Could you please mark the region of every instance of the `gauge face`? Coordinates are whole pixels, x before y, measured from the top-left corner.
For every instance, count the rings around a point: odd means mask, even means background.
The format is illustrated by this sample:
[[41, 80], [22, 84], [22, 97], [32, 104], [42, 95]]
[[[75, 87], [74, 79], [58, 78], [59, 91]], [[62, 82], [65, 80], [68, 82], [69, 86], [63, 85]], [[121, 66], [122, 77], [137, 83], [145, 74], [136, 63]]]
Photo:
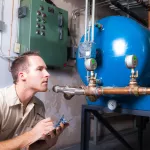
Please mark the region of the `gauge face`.
[[86, 69], [90, 71], [94, 71], [97, 67], [97, 63], [95, 59], [91, 58], [90, 59], [86, 59], [85, 61], [85, 65]]
[[117, 106], [117, 102], [114, 100], [109, 100], [108, 103], [108, 108], [111, 110], [115, 110]]
[[127, 67], [130, 68], [135, 68], [137, 66], [138, 62], [137, 57], [134, 55], [128, 55], [127, 57], [126, 55], [125, 62]]

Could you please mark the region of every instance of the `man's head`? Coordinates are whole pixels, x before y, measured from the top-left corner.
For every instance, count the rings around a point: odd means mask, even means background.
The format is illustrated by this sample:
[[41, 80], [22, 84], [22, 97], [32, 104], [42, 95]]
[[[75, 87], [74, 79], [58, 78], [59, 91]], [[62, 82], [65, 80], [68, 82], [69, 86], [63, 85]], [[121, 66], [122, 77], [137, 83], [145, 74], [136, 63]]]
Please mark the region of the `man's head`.
[[36, 92], [43, 92], [47, 90], [48, 82], [49, 73], [48, 73], [46, 69], [47, 69], [46, 65], [42, 58], [40, 56], [38, 52], [27, 52], [23, 54], [15, 59], [12, 64], [11, 69], [12, 76], [15, 84], [21, 83], [25, 84], [27, 88], [34, 90]]

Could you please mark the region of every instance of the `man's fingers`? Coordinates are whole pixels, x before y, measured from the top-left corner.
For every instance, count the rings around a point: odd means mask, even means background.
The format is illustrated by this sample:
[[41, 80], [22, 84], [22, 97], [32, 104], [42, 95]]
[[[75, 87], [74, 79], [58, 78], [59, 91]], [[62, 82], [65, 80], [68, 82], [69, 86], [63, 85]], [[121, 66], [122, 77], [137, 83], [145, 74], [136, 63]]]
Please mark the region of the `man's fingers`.
[[60, 123], [61, 128], [64, 129], [68, 126], [69, 126], [69, 123]]
[[60, 126], [55, 128], [54, 129], [49, 131], [47, 135], [52, 138], [56, 138], [55, 137], [60, 135], [67, 126], [69, 126], [69, 123], [65, 123], [64, 125], [64, 123], [60, 123]]
[[53, 131], [50, 133], [51, 138], [54, 138], [56, 136]]
[[52, 122], [46, 122], [44, 123], [46, 127], [49, 126], [50, 126], [54, 127], [54, 123]]
[[56, 129], [54, 129], [47, 134], [47, 135], [51, 137], [51, 138], [55, 138], [56, 136]]
[[47, 118], [42, 120], [44, 122], [52, 122], [52, 119], [51, 118]]
[[65, 123], [65, 125], [64, 123], [65, 127], [69, 126], [69, 123]]
[[56, 128], [56, 135], [60, 135], [62, 130], [60, 126]]

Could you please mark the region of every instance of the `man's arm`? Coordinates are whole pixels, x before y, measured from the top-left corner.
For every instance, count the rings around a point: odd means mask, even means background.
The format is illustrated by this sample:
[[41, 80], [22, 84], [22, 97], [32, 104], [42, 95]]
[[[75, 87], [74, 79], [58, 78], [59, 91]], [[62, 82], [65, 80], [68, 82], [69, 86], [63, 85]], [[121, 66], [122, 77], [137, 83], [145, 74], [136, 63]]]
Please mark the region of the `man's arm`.
[[[50, 132], [50, 134], [46, 135], [44, 139], [45, 140], [39, 140], [29, 146], [29, 150], [37, 150], [38, 149], [43, 150], [47, 150], [52, 147], [57, 143], [58, 138], [60, 134], [58, 134], [58, 131], [57, 132], [55, 135], [54, 132]], [[56, 130], [59, 130], [60, 130], [60, 126], [59, 129]]]
[[[39, 150], [37, 149], [43, 150], [47, 150], [55, 145], [58, 139], [58, 137], [53, 138], [51, 139], [49, 135], [49, 137], [47, 136], [45, 140], [41, 140], [37, 141], [34, 143], [30, 145], [29, 150]], [[49, 144], [48, 145], [46, 141], [48, 141]]]
[[37, 124], [32, 130], [21, 135], [12, 139], [0, 142], [0, 150], [16, 150], [27, 147], [41, 138], [45, 138], [46, 135], [54, 129], [53, 124], [51, 120], [52, 119], [47, 118], [42, 120], [38, 123]]
[[34, 132], [30, 131], [28, 132], [27, 132], [19, 136], [12, 139], [0, 142], [0, 150], [16, 150], [27, 147], [28, 146], [33, 143], [37, 140], [35, 136], [34, 137]]
[[45, 135], [45, 140], [41, 140], [37, 141], [31, 145], [30, 144], [29, 150], [36, 150], [38, 149], [43, 150], [47, 150], [52, 147], [56, 144], [60, 134], [64, 131], [65, 128], [69, 126], [69, 124], [67, 123], [65, 124], [61, 123], [59, 127], [57, 127], [54, 133], [54, 129], [52, 133], [51, 131], [50, 134], [49, 133], [46, 137]]

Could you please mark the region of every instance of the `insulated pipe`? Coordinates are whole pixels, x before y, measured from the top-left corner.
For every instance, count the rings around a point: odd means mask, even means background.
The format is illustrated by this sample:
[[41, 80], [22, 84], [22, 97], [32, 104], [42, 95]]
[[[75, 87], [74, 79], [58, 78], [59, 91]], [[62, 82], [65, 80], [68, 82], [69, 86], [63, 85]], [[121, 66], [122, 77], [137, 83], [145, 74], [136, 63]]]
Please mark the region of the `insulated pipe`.
[[53, 87], [53, 91], [57, 93], [61, 93], [73, 95], [85, 95], [84, 90], [85, 89], [79, 88], [74, 88], [66, 86], [57, 86], [57, 85]]
[[94, 42], [94, 30], [95, 16], [95, 0], [93, 0], [92, 3], [92, 35], [91, 42]]
[[120, 9], [131, 16], [132, 17], [134, 18], [142, 24], [147, 27], [147, 22], [143, 19], [141, 18], [133, 12], [129, 10], [118, 2], [119, 1], [114, 0], [111, 0], [111, 3], [116, 6], [116, 7]]
[[88, 0], [86, 0], [85, 14], [85, 31], [84, 42], [87, 41], [87, 29], [88, 15]]
[[88, 29], [88, 42], [90, 42], [90, 38], [91, 28], [91, 22], [89, 22]]
[[[138, 4], [141, 4], [144, 8], [149, 9], [149, 4], [148, 5], [143, 0], [136, 0]], [[149, 1], [149, 0], [148, 0]], [[148, 3], [149, 3], [149, 2]]]

